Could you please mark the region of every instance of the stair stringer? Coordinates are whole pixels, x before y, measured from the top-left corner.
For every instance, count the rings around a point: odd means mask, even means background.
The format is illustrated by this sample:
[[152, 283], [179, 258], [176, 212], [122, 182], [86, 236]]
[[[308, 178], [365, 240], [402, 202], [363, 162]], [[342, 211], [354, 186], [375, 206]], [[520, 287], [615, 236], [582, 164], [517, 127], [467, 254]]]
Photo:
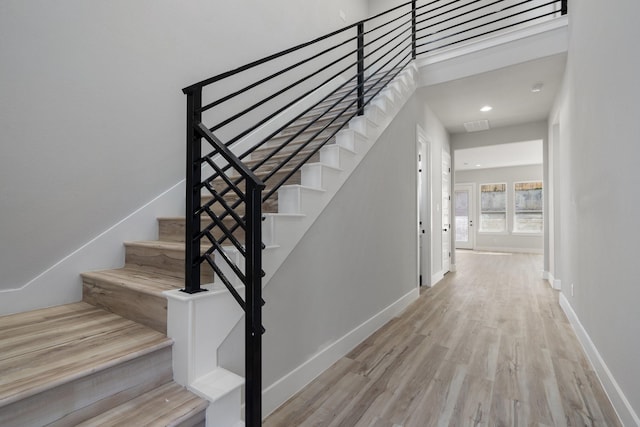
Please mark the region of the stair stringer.
[[[375, 142], [389, 125], [416, 88], [417, 70], [413, 62], [384, 90], [377, 96], [365, 110], [365, 114], [351, 120], [348, 129], [340, 131], [336, 137], [336, 145], [322, 147], [320, 154], [320, 162], [302, 166], [302, 185], [285, 185], [278, 190], [278, 213], [264, 213], [263, 240], [267, 247], [263, 252], [264, 287], [274, 275], [365, 156]], [[241, 376], [219, 366], [217, 354], [219, 348], [233, 332], [243, 333], [243, 312], [229, 292], [217, 285], [208, 285], [209, 292], [190, 295], [177, 291], [164, 292], [168, 300], [168, 314], [167, 335], [174, 339], [173, 353], [175, 381], [210, 401], [207, 413], [207, 426], [213, 427], [235, 425], [242, 425], [240, 394], [244, 381]], [[234, 261], [240, 259], [235, 248], [225, 247], [226, 252]], [[242, 295], [244, 290], [236, 278], [232, 283]], [[244, 357], [242, 349], [238, 349], [240, 357]], [[240, 263], [238, 267], [243, 271], [245, 266]]]

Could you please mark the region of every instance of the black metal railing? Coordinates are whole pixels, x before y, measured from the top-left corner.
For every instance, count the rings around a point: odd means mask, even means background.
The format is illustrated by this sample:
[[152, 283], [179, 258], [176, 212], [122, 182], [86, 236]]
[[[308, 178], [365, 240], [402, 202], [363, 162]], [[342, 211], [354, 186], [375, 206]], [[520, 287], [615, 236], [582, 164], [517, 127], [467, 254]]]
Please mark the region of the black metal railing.
[[[205, 268], [223, 283], [245, 311], [246, 377], [246, 426], [257, 426], [261, 421], [261, 336], [264, 331], [261, 318], [262, 296], [262, 226], [263, 210], [271, 210], [279, 188], [286, 183], [355, 117], [364, 113], [373, 99], [413, 61], [419, 56], [477, 38], [567, 13], [567, 1], [515, 0], [413, 0], [331, 33], [189, 86], [183, 90], [187, 97], [187, 163], [185, 293], [203, 292], [201, 277]], [[239, 284], [245, 287], [244, 299], [236, 288]]]

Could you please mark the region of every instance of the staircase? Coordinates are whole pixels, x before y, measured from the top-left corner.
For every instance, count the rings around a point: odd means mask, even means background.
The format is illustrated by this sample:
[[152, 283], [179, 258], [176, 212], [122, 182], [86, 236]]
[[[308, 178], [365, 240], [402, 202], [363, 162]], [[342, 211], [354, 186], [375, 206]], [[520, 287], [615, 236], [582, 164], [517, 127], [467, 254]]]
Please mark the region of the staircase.
[[[179, 374], [175, 372], [175, 357], [182, 360], [185, 350], [171, 348], [191, 332], [183, 330], [184, 318], [168, 326], [167, 294], [179, 299], [188, 297], [177, 290], [184, 287], [184, 251], [185, 219], [174, 217], [158, 218], [158, 241], [125, 242], [125, 265], [118, 269], [83, 273], [83, 302], [0, 317], [0, 347], [4, 349], [0, 360], [0, 426], [71, 425], [125, 425], [190, 426], [203, 425], [216, 426], [242, 425], [240, 411], [240, 393], [242, 378], [217, 366], [204, 372]], [[344, 126], [318, 153], [310, 157], [263, 206], [265, 220], [263, 227], [265, 284], [348, 177], [413, 90], [415, 69], [409, 67], [367, 107], [366, 114], [345, 123], [338, 121], [325, 130], [322, 135]], [[263, 163], [255, 172], [261, 177], [269, 176], [266, 191], [292, 171], [286, 166], [272, 174], [274, 167], [287, 157], [331, 118], [322, 118], [278, 154], [265, 161], [265, 156], [284, 139], [315, 118], [317, 111], [310, 111], [261, 148], [254, 151], [246, 163], [251, 166]], [[218, 336], [210, 346], [214, 351], [240, 319], [241, 313], [211, 334], [212, 325], [207, 325], [205, 336]], [[228, 292], [213, 283], [206, 297], [228, 298]], [[201, 276], [202, 284], [216, 282], [213, 271], [203, 266]], [[314, 148], [313, 142], [293, 157], [292, 162], [305, 158]], [[235, 301], [227, 299], [220, 304], [236, 307]], [[235, 249], [229, 246], [224, 249], [232, 258]], [[224, 197], [232, 204], [236, 199], [230, 194]], [[235, 231], [236, 238], [242, 238], [242, 229]], [[223, 186], [224, 182], [216, 180], [214, 186]]]

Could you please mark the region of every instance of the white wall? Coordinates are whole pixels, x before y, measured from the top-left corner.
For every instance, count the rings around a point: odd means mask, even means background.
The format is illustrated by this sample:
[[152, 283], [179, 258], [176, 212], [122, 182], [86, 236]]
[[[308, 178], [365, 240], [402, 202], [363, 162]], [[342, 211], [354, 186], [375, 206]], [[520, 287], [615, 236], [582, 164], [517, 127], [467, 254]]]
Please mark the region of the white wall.
[[[472, 221], [477, 225], [471, 229], [475, 234], [475, 248], [482, 250], [511, 251], [539, 253], [543, 252], [543, 234], [528, 235], [521, 233], [513, 233], [514, 200], [514, 182], [542, 181], [543, 175], [543, 165], [528, 165], [523, 166], [456, 171], [456, 184], [474, 183], [476, 205], [474, 208], [475, 216]], [[480, 210], [479, 193], [480, 185], [490, 183], [507, 183], [507, 229], [505, 233], [478, 233], [480, 222], [479, 223]]]
[[578, 330], [584, 332], [581, 337], [613, 402], [626, 425], [640, 425], [640, 342], [638, 328], [640, 321], [637, 257], [640, 230], [635, 223], [640, 205], [638, 197], [640, 148], [637, 123], [640, 116], [640, 85], [638, 81], [640, 66], [637, 43], [640, 38], [640, 28], [636, 22], [640, 12], [640, 3], [633, 0], [620, 0], [614, 6], [598, 0], [584, 0], [570, 3], [570, 42], [565, 88], [557, 102], [550, 128], [557, 122], [559, 129], [555, 178], [559, 192], [561, 229], [561, 245], [556, 247], [556, 260], [560, 260], [563, 295]]
[[[3, 0], [0, 4], [0, 163], [0, 290], [20, 288], [61, 259], [179, 181], [184, 177], [185, 98], [180, 88], [204, 78], [328, 32], [367, 16], [367, 1], [326, 0], [298, 1], [243, 2], [119, 0], [111, 1], [62, 0], [54, 2], [31, 0]], [[58, 280], [79, 282], [77, 271]], [[339, 9], [345, 11], [347, 22], [339, 18]], [[95, 268], [115, 267], [107, 261]], [[147, 231], [140, 237], [153, 238]]]

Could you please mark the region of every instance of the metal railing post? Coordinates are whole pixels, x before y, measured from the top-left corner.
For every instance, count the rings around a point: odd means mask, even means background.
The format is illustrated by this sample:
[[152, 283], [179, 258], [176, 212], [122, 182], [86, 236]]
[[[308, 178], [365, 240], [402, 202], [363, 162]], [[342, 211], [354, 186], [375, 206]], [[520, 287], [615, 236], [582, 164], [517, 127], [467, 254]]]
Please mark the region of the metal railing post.
[[196, 293], [201, 291], [200, 282], [200, 239], [196, 237], [199, 235], [201, 226], [199, 216], [195, 214], [201, 206], [200, 184], [201, 180], [201, 168], [200, 159], [202, 155], [201, 138], [196, 129], [197, 124], [201, 123], [201, 115], [200, 108], [202, 104], [202, 87], [194, 87], [187, 92], [187, 136], [186, 203], [185, 246], [185, 287], [183, 291], [187, 293]]
[[261, 360], [262, 348], [262, 333], [263, 333], [261, 312], [263, 303], [262, 296], [262, 235], [261, 231], [262, 215], [262, 191], [265, 185], [259, 186], [250, 179], [246, 179], [246, 251], [245, 266], [246, 278], [245, 301], [245, 373], [246, 377], [245, 400], [245, 422], [247, 427], [257, 427], [261, 425], [262, 417], [262, 364]]
[[364, 115], [364, 22], [360, 22], [357, 26], [357, 96], [357, 103], [358, 115]]
[[412, 54], [412, 58], [416, 60], [416, 0], [412, 0]]
[[562, 0], [561, 3], [561, 15], [566, 15], [568, 12], [568, 0]]

